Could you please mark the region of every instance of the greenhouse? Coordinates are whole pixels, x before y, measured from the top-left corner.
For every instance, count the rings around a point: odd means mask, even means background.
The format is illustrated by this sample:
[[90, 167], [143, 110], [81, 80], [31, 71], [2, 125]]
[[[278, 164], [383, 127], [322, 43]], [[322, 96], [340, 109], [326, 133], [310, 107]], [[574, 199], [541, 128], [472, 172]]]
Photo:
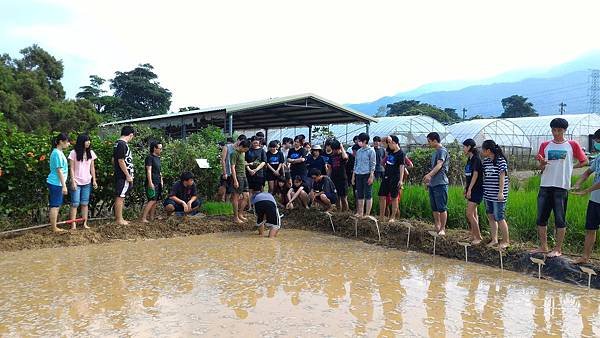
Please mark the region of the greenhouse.
[[515, 123], [506, 119], [477, 119], [458, 123], [451, 125], [448, 128], [451, 134], [460, 142], [469, 138], [474, 139], [477, 145], [481, 145], [485, 140], [491, 139], [504, 148], [530, 149], [531, 145], [526, 133]]
[[600, 129], [600, 115], [596, 114], [573, 114], [569, 115], [552, 115], [533, 117], [512, 118], [508, 120], [518, 125], [525, 133], [529, 139], [532, 147], [536, 152], [542, 142], [552, 139], [550, 123], [553, 119], [558, 117], [566, 119], [569, 123], [566, 138], [572, 140], [578, 141], [580, 145], [586, 149], [591, 149], [591, 139], [590, 135], [593, 135], [596, 130]]
[[[398, 136], [401, 145], [421, 145], [427, 143], [426, 137], [429, 132], [439, 132], [443, 143], [452, 143], [455, 139], [449, 132], [446, 126], [431, 117], [419, 115], [420, 116], [405, 116], [385, 117], [377, 118], [377, 123], [370, 123], [368, 132], [370, 136], [381, 136], [394, 135]], [[365, 124], [342, 124], [328, 126], [331, 134], [345, 144], [351, 143], [354, 136], [362, 132], [366, 132], [367, 128]], [[293, 138], [296, 135], [301, 134], [308, 135], [308, 128], [295, 128], [269, 129], [267, 138], [281, 140], [285, 137]], [[316, 126], [313, 130], [313, 141], [318, 142], [322, 142], [324, 138], [323, 133], [315, 132]], [[247, 135], [252, 135], [258, 130], [240, 130], [239, 133], [244, 133]]]

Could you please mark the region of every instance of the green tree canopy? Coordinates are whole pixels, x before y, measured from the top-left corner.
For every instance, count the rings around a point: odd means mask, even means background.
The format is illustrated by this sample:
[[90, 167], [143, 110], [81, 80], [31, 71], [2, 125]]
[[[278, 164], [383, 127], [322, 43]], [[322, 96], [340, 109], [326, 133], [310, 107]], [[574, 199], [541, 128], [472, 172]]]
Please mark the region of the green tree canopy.
[[441, 109], [436, 106], [414, 100], [405, 100], [387, 105], [388, 111], [386, 116], [404, 116], [425, 115], [433, 118], [442, 123], [449, 123], [459, 121], [460, 117], [456, 113], [456, 109], [450, 108]]
[[171, 104], [171, 93], [168, 89], [161, 87], [157, 80], [158, 76], [153, 71], [153, 66], [149, 64], [141, 64], [131, 71], [123, 72], [117, 71], [114, 78], [110, 80], [110, 88], [114, 90], [114, 99], [106, 104], [103, 112], [111, 116], [116, 119], [127, 119], [162, 114], [167, 112]]
[[6, 120], [25, 131], [48, 130], [58, 131], [71, 130], [82, 131], [95, 128], [100, 121], [92, 106], [85, 102], [70, 100], [65, 100], [65, 92], [60, 81], [63, 75], [64, 68], [61, 60], [58, 60], [39, 46], [34, 45], [21, 50], [22, 59], [13, 59], [7, 54], [0, 56], [0, 111], [5, 115]]
[[512, 95], [501, 100], [502, 105], [504, 110], [500, 117], [503, 118], [510, 118], [523, 117], [538, 116], [531, 102], [527, 102], [527, 98], [519, 95]]

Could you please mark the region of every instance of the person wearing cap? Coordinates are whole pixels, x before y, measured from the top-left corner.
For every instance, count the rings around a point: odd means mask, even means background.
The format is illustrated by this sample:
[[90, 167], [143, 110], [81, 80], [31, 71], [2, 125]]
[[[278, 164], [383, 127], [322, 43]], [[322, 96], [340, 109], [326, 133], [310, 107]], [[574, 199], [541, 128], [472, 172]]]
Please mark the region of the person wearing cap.
[[[584, 245], [584, 253], [582, 257], [573, 262], [576, 264], [583, 264], [588, 263], [596, 240], [596, 233], [600, 227], [600, 157], [596, 157], [590, 164], [590, 166], [581, 176], [572, 188], [573, 194], [580, 195], [590, 194], [586, 215], [586, 222], [585, 227], [586, 231]], [[594, 145], [594, 149], [596, 152], [600, 152], [600, 128], [593, 134]], [[581, 184], [585, 182], [593, 173], [595, 175], [592, 186], [586, 189], [581, 190]]]
[[194, 175], [190, 172], [185, 172], [180, 175], [180, 180], [173, 185], [169, 194], [168, 198], [164, 200], [163, 205], [165, 211], [169, 217], [174, 212], [182, 212], [187, 215], [195, 213], [199, 207], [200, 204], [197, 198], [197, 189], [194, 180]]
[[322, 173], [326, 173], [326, 162], [322, 154], [322, 149], [320, 145], [313, 145], [311, 148], [310, 156], [307, 156], [306, 161], [307, 169], [310, 174], [312, 169], [318, 169]]
[[[566, 231], [566, 215], [568, 196], [568, 192], [571, 188], [571, 179], [573, 168], [579, 168], [588, 164], [588, 159], [578, 142], [574, 140], [567, 140], [564, 136], [569, 124], [564, 118], [554, 118], [549, 125], [554, 139], [541, 143], [537, 157], [539, 167], [542, 171], [540, 188], [537, 200], [537, 223], [540, 246], [532, 253], [545, 253], [549, 251], [547, 240], [547, 225], [551, 212], [554, 212], [556, 237], [555, 248], [546, 256], [551, 257], [562, 256], [562, 245]], [[574, 167], [574, 160], [579, 161]]]

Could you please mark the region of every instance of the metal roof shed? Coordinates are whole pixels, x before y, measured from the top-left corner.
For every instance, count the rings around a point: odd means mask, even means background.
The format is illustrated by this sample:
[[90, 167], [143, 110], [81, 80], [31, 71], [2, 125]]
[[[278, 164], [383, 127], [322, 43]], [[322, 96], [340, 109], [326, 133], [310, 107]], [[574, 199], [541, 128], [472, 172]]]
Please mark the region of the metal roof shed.
[[134, 119], [105, 123], [101, 127], [140, 123], [161, 128], [177, 125], [181, 126], [181, 133], [183, 137], [189, 132], [209, 124], [215, 125], [224, 129], [227, 133], [231, 134], [233, 130], [264, 129], [268, 134], [268, 129], [284, 127], [311, 127], [315, 125], [323, 125], [349, 123], [363, 123], [367, 125], [376, 120], [368, 116], [313, 94], [304, 94], [218, 107], [152, 116]]

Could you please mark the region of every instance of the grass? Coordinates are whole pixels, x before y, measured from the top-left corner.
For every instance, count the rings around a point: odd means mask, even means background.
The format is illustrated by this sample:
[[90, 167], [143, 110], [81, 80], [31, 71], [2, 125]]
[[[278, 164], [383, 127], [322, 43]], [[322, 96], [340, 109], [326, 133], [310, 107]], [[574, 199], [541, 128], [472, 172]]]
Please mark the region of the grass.
[[228, 202], [224, 202], [208, 201], [203, 204], [201, 211], [207, 215], [216, 216], [226, 216], [233, 215], [232, 205]]

